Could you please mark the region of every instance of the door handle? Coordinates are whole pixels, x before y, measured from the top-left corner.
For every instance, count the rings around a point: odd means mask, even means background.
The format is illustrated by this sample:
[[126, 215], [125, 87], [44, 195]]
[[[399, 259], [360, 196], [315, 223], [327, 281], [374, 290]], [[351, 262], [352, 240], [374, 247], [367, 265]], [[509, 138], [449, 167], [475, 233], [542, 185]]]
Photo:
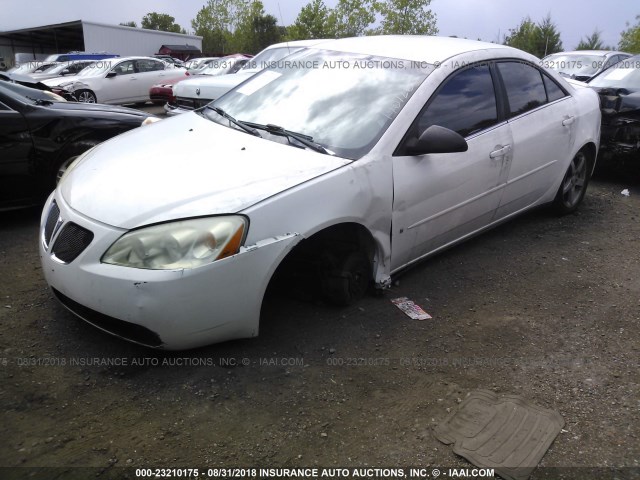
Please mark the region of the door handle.
[[499, 157], [506, 155], [511, 149], [511, 145], [505, 145], [495, 150], [490, 153], [489, 157], [493, 159]]
[[564, 126], [568, 126], [574, 123], [575, 121], [575, 117], [573, 116], [569, 116], [562, 121], [562, 125]]

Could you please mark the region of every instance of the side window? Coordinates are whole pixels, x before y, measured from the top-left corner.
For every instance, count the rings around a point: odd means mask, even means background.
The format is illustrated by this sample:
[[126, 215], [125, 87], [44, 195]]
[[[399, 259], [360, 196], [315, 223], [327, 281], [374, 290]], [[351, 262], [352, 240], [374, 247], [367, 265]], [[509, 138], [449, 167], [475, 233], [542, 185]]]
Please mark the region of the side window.
[[566, 96], [565, 92], [550, 78], [544, 74], [542, 76], [544, 81], [544, 85], [546, 90], [548, 102], [552, 102]]
[[0, 111], [11, 111], [13, 110], [1, 102], [0, 103]]
[[422, 134], [430, 126], [437, 125], [451, 129], [465, 137], [484, 129], [496, 123], [498, 118], [495, 93], [491, 75], [488, 65], [478, 65], [466, 69], [449, 78], [444, 85], [435, 95], [418, 119], [418, 135]]
[[497, 64], [506, 89], [510, 113], [509, 117], [513, 117], [538, 107], [547, 103], [547, 98], [545, 88], [540, 71], [533, 67], [519, 62], [502, 62]]
[[129, 60], [131, 61], [126, 61], [119, 64], [114, 67], [112, 71], [116, 72], [117, 75], [124, 75], [131, 74], [135, 73], [134, 64], [134, 60]]
[[164, 69], [164, 64], [158, 61], [149, 59], [142, 60], [138, 60], [137, 63], [138, 71], [142, 73], [156, 71]]

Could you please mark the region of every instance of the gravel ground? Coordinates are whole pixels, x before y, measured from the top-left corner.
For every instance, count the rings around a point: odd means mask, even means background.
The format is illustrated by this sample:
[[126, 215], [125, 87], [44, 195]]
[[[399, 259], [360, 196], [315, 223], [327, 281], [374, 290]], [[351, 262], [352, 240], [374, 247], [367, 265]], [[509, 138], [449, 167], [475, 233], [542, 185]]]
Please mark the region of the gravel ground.
[[[540, 406], [559, 411], [566, 425], [531, 478], [634, 478], [640, 477], [639, 368], [640, 270], [639, 233], [640, 182], [627, 179], [593, 181], [580, 212], [560, 219], [540, 209], [418, 265], [397, 279], [392, 289], [380, 298], [370, 297], [345, 310], [273, 296], [267, 298], [259, 337], [180, 353], [163, 353], [128, 344], [79, 321], [52, 298], [42, 277], [37, 251], [39, 211], [30, 210], [0, 214], [0, 405], [2, 409], [0, 460], [0, 478], [26, 478], [31, 472], [46, 478], [135, 477], [135, 470], [119, 468], [206, 467], [420, 467], [473, 468], [434, 437], [433, 429], [470, 391], [480, 388], [522, 396]], [[408, 296], [432, 315], [432, 320], [412, 321], [390, 303], [390, 298]], [[620, 194], [629, 187], [629, 198]]]

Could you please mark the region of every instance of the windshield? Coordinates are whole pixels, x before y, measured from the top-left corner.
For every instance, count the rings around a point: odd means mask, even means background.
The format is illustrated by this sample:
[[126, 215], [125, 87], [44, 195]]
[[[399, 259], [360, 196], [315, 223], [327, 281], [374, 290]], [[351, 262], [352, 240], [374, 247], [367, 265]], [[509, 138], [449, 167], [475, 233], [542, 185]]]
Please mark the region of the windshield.
[[[237, 120], [265, 125], [270, 124], [312, 137], [314, 142], [344, 158], [358, 159], [370, 150], [433, 68], [432, 66], [414, 65], [410, 61], [348, 53], [334, 52], [313, 49], [304, 51], [280, 61], [271, 68], [263, 71], [216, 100], [212, 105], [221, 108]], [[209, 109], [202, 113], [215, 122], [221, 118]], [[269, 138], [270, 134], [261, 131], [262, 137]]]
[[603, 66], [606, 60], [604, 55], [567, 55], [559, 54], [549, 56], [542, 60], [542, 65], [546, 68], [552, 69], [569, 76], [573, 75], [580, 76], [592, 76]]
[[241, 70], [243, 72], [257, 72], [270, 66], [272, 62], [276, 62], [281, 59], [296, 52], [303, 50], [306, 47], [288, 47], [285, 46], [281, 47], [264, 50], [247, 62]]
[[589, 85], [594, 87], [619, 88], [623, 88], [631, 90], [640, 90], [640, 56], [636, 56], [628, 59], [623, 60], [596, 77], [589, 82]]
[[230, 72], [237, 63], [242, 60], [238, 58], [222, 58], [209, 61], [204, 67], [192, 71], [193, 74], [197, 74], [215, 76], [224, 74]]
[[117, 63], [110, 60], [101, 60], [93, 63], [89, 65], [78, 73], [76, 77], [88, 77], [100, 75], [110, 70]]

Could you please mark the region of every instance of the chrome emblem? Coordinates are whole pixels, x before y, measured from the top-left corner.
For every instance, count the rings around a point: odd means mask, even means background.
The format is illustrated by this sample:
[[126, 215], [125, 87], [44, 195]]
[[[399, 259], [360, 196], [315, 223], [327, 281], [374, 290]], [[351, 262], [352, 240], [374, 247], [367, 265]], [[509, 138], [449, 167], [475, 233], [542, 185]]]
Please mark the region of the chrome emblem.
[[200, 88], [196, 88], [196, 94], [199, 95], [200, 95]]

